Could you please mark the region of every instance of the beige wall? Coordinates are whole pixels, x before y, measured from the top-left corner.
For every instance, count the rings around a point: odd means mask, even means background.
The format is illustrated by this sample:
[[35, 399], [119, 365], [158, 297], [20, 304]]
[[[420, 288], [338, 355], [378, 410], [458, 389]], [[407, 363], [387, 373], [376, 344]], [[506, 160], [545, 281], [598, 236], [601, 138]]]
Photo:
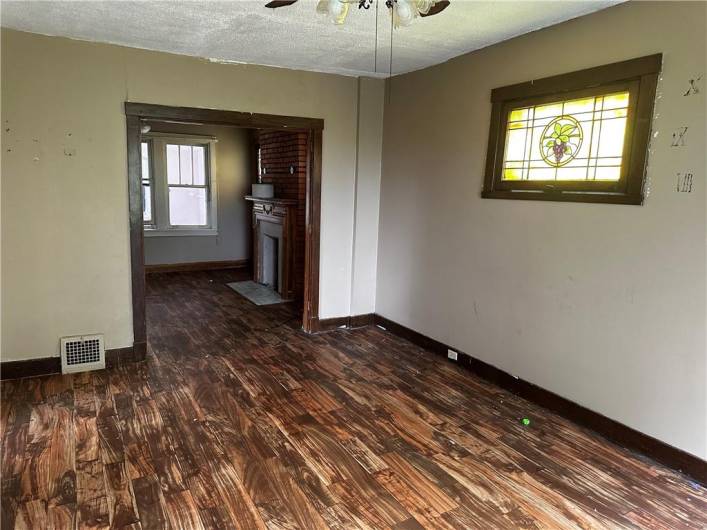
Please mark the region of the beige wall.
[[360, 78], [360, 113], [358, 124], [358, 149], [356, 191], [354, 196], [355, 208], [354, 253], [353, 257], [354, 269], [350, 315], [361, 315], [375, 312], [375, 303], [380, 187], [381, 171], [384, 101], [385, 84], [382, 80]]
[[[484, 49], [429, 69], [394, 78], [385, 115], [376, 308], [383, 315], [623, 423], [706, 459], [706, 426], [705, 295], [705, 206], [705, 82], [700, 96], [682, 97], [690, 78], [705, 72], [705, 3], [628, 3]], [[480, 199], [490, 114], [490, 90], [496, 87], [659, 52], [665, 55], [654, 126], [659, 135], [653, 141], [648, 170], [649, 194], [643, 206], [558, 203]], [[675, 173], [688, 170], [696, 175], [695, 192], [677, 194]], [[686, 148], [670, 148], [671, 131], [680, 126], [690, 126]]]
[[[320, 291], [320, 317], [325, 318], [350, 314], [352, 285], [353, 198], [356, 152], [357, 82], [355, 78], [245, 65], [225, 65], [181, 56], [23, 33], [2, 29], [2, 358], [8, 360], [56, 355], [61, 335], [105, 332], [107, 349], [132, 345], [124, 101], [130, 101], [324, 118]], [[377, 107], [360, 111], [367, 116], [376, 116]], [[374, 286], [356, 285], [354, 290], [367, 290]]]
[[212, 174], [216, 187], [217, 199], [217, 235], [183, 236], [145, 236], [145, 264], [167, 264], [209, 261], [242, 260], [251, 258], [251, 235], [250, 206], [244, 198], [251, 191], [251, 184], [255, 178], [252, 160], [250, 130], [225, 126], [201, 125], [189, 125], [152, 122], [152, 131], [156, 132], [212, 136], [217, 139], [214, 152], [215, 164]]

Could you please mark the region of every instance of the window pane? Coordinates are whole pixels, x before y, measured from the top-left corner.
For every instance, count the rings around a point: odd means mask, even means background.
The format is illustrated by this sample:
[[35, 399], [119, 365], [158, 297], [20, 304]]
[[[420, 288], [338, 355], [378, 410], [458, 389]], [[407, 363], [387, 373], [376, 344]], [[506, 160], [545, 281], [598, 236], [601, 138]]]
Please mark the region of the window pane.
[[142, 180], [150, 180], [150, 171], [149, 150], [149, 146], [147, 142], [141, 142], [141, 160]]
[[506, 160], [511, 161], [521, 161], [525, 158], [526, 144], [526, 140], [528, 129], [524, 127], [523, 129], [513, 130], [509, 130], [507, 136], [506, 155]]
[[146, 222], [152, 222], [152, 214], [151, 209], [152, 203], [151, 188], [149, 184], [143, 184], [142, 188], [143, 192], [143, 220]]
[[569, 114], [576, 114], [581, 113], [592, 112], [594, 108], [595, 98], [586, 98], [577, 100], [569, 101], [565, 103], [564, 113]]
[[602, 121], [602, 127], [600, 135], [598, 151], [599, 157], [610, 157], [621, 156], [623, 149], [626, 124], [626, 118], [617, 118]]
[[528, 180], [553, 180], [555, 172], [554, 169], [548, 168], [532, 168], [528, 170]]
[[166, 148], [167, 154], [167, 175], [169, 184], [180, 184], [179, 173], [179, 145], [168, 144]]
[[[628, 111], [629, 92], [623, 92], [570, 100], [510, 110], [508, 118], [502, 180], [616, 180], [620, 180]], [[612, 167], [597, 172], [598, 167]]]
[[521, 173], [519, 169], [511, 168], [506, 168], [505, 170], [504, 168], [503, 180], [521, 180]]
[[606, 109], [627, 108], [629, 101], [629, 97], [628, 93], [619, 93], [610, 95], [604, 97], [604, 101], [603, 108]]
[[517, 109], [512, 111], [509, 116], [509, 122], [528, 120], [528, 110], [527, 108], [525, 109]]
[[192, 185], [192, 147], [187, 145], [181, 145], [179, 148], [180, 172], [180, 183], [183, 185]]
[[557, 173], [557, 180], [585, 180], [587, 172], [586, 168], [582, 167], [568, 167], [567, 166], [558, 168]]
[[535, 107], [535, 118], [552, 117], [562, 114], [562, 104], [552, 104]]
[[193, 184], [196, 185], [205, 185], [206, 166], [205, 165], [205, 148], [202, 146], [193, 146]]
[[614, 181], [620, 179], [620, 166], [611, 166], [607, 167], [597, 167], [594, 176], [595, 180], [605, 180]]
[[206, 188], [188, 188], [170, 187], [169, 192], [169, 200], [170, 224], [174, 226], [203, 226], [207, 224], [207, 211]]

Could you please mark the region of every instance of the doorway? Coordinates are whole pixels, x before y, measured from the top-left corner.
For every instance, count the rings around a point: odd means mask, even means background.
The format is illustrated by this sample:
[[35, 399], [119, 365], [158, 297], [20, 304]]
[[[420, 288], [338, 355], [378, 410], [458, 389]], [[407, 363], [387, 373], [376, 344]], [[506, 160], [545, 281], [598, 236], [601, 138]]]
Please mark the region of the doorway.
[[128, 177], [133, 320], [134, 350], [136, 359], [144, 358], [147, 348], [145, 261], [145, 251], [143, 225], [143, 199], [141, 129], [146, 122], [153, 121], [172, 122], [178, 124], [226, 125], [240, 128], [297, 131], [306, 134], [306, 155], [304, 272], [302, 326], [304, 331], [309, 333], [317, 330], [319, 297], [319, 267], [322, 133], [324, 122], [320, 119], [260, 114], [126, 102], [125, 108], [127, 131]]

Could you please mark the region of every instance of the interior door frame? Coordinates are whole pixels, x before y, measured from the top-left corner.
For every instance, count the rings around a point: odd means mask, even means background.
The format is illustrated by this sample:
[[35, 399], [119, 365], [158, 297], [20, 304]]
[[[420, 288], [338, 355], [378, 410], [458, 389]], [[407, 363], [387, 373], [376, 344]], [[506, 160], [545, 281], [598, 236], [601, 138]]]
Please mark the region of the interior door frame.
[[324, 120], [320, 119], [187, 107], [178, 107], [125, 101], [124, 108], [126, 118], [130, 240], [134, 349], [135, 358], [143, 358], [147, 350], [147, 334], [145, 304], [146, 291], [145, 286], [144, 241], [142, 209], [141, 158], [140, 142], [142, 121], [151, 120], [171, 121], [182, 123], [224, 125], [257, 129], [278, 129], [308, 132], [306, 203], [304, 307], [302, 325], [305, 332], [313, 332], [317, 330], [319, 307], [319, 279], [322, 143]]

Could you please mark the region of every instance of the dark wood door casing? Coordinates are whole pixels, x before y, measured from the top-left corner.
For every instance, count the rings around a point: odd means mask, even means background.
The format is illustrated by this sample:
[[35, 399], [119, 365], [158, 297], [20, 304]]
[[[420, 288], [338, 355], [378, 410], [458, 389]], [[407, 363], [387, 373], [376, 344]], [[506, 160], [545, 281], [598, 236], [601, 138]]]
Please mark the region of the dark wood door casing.
[[309, 132], [308, 145], [307, 171], [306, 227], [305, 250], [304, 314], [303, 319], [305, 332], [315, 332], [319, 321], [319, 277], [320, 255], [320, 224], [321, 202], [322, 154], [322, 128], [312, 128]]

